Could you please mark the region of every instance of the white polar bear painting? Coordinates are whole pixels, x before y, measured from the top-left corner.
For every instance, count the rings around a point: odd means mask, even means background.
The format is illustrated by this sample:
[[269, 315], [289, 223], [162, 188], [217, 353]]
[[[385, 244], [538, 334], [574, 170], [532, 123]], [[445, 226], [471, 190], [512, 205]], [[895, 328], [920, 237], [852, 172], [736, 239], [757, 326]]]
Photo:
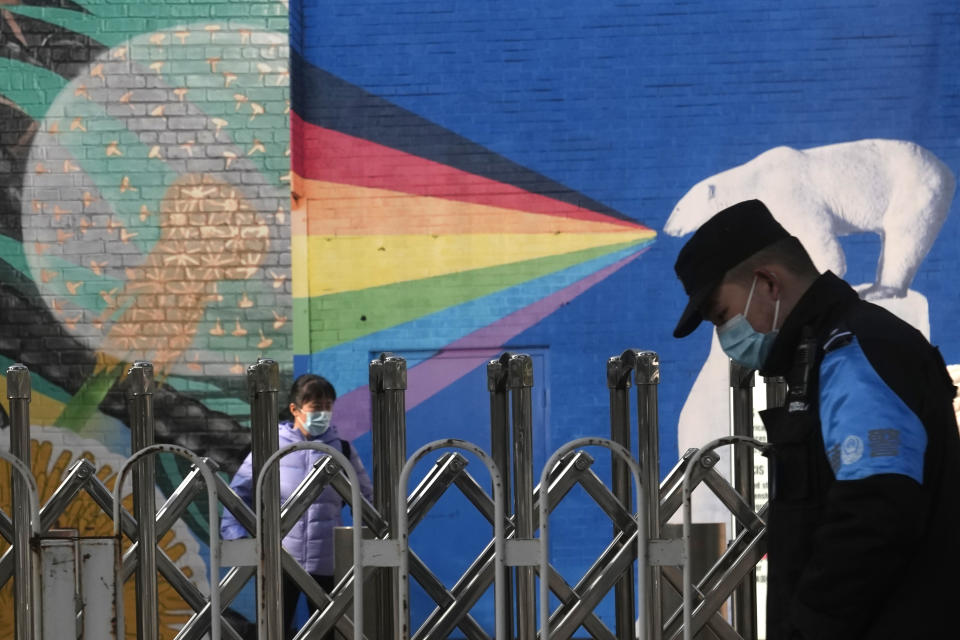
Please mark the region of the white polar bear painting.
[[[886, 307], [929, 337], [930, 330], [927, 298], [908, 288], [943, 224], [955, 193], [955, 178], [950, 169], [931, 152], [910, 141], [867, 139], [800, 150], [781, 146], [766, 151], [746, 163], [721, 172], [697, 183], [678, 201], [664, 227], [665, 234], [680, 237], [692, 232], [719, 210], [743, 200], [757, 198], [765, 202], [777, 220], [805, 246], [819, 270], [830, 270], [842, 278], [847, 268], [839, 237], [857, 233], [875, 233], [882, 239], [875, 280], [854, 286], [863, 298]], [[714, 334], [708, 356], [682, 407], [678, 425], [679, 452], [729, 434], [729, 420], [717, 419], [717, 407], [729, 405], [728, 362]], [[701, 490], [694, 503], [694, 519], [703, 522], [727, 522], [730, 513], [716, 500]], [[718, 468], [728, 472], [729, 462], [722, 458]]]

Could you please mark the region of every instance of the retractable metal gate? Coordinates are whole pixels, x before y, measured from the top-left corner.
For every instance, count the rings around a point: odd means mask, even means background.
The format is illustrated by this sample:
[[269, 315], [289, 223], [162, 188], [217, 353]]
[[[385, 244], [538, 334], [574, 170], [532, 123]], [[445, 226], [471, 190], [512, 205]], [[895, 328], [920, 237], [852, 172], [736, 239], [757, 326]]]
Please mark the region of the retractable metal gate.
[[[12, 546], [0, 559], [0, 585], [14, 579], [16, 639], [119, 638], [124, 634], [122, 584], [135, 574], [137, 638], [158, 639], [157, 576], [162, 576], [194, 612], [176, 635], [176, 639], [243, 639], [222, 614], [244, 585], [256, 575], [259, 638], [283, 638], [280, 579], [285, 572], [317, 607], [296, 638], [318, 638], [334, 627], [345, 638], [433, 640], [457, 633], [471, 640], [490, 638], [470, 611], [492, 584], [495, 592], [496, 639], [570, 638], [581, 627], [594, 638], [687, 639], [705, 629], [720, 639], [756, 638], [755, 597], [751, 576], [765, 549], [765, 507], [756, 511], [752, 494], [752, 452], [765, 446], [751, 438], [753, 372], [731, 369], [735, 435], [687, 452], [663, 481], [659, 482], [657, 394], [661, 367], [656, 353], [628, 350], [606, 362], [610, 398], [610, 438], [583, 438], [563, 446], [549, 458], [537, 485], [533, 485], [531, 398], [534, 374], [530, 356], [506, 353], [487, 365], [491, 431], [490, 454], [477, 444], [453, 438], [428, 443], [407, 460], [405, 424], [406, 361], [387, 353], [370, 363], [374, 458], [374, 504], [361, 498], [356, 473], [346, 456], [324, 444], [307, 442], [277, 450], [279, 374], [276, 362], [264, 358], [248, 368], [255, 492], [254, 506], [246, 505], [216, 473], [216, 464], [179, 447], [153, 443], [153, 369], [149, 362], [134, 363], [126, 377], [134, 453], [121, 468], [112, 490], [99, 479], [91, 462], [79, 459], [42, 508], [29, 466], [29, 372], [20, 364], [6, 370], [11, 422], [11, 450], [0, 457], [13, 465], [13, 519], [0, 512], [0, 533]], [[373, 535], [364, 540], [357, 525], [352, 535], [353, 568], [327, 594], [282, 547], [280, 542], [325, 487], [334, 488]], [[491, 540], [452, 586], [444, 585], [409, 544], [410, 533], [447, 490], [459, 490], [491, 526]], [[550, 563], [549, 552], [550, 514], [577, 485], [611, 518], [611, 542], [580, 580], [571, 586]], [[728, 507], [737, 523], [736, 535], [725, 552], [696, 583], [691, 571], [690, 493], [703, 483]], [[156, 544], [200, 494], [205, 484], [210, 532], [210, 588], [202, 590]], [[49, 529], [80, 493], [86, 493], [114, 522], [113, 538], [77, 539]], [[280, 505], [277, 460], [295, 450], [308, 448], [326, 453], [291, 495]], [[189, 473], [157, 510], [153, 457], [157, 452], [181, 456], [193, 463]], [[437, 605], [415, 629], [411, 628], [409, 584], [414, 579]], [[233, 541], [220, 541], [218, 504], [231, 511], [252, 537]], [[751, 455], [735, 455], [734, 485], [717, 472], [715, 448], [730, 444]], [[591, 469], [594, 459], [586, 447], [608, 448], [612, 457], [610, 487]], [[469, 472], [462, 450], [479, 457], [491, 477], [492, 497]], [[438, 449], [445, 449], [412, 492], [407, 486], [414, 464]], [[639, 461], [631, 455], [630, 387], [636, 385]], [[375, 590], [377, 615], [372, 629], [363, 629], [363, 588]], [[594, 609], [611, 591], [615, 596], [614, 630], [598, 617]], [[682, 538], [664, 538], [663, 526], [681, 507], [685, 518]], [[123, 479], [132, 470], [133, 513], [122, 507]], [[782, 402], [782, 381], [768, 381], [770, 403]], [[669, 610], [664, 603], [666, 593], [684, 594], [682, 605]], [[733, 613], [722, 611], [732, 595]], [[551, 591], [560, 604], [549, 609]], [[536, 612], [539, 579], [539, 630]]]

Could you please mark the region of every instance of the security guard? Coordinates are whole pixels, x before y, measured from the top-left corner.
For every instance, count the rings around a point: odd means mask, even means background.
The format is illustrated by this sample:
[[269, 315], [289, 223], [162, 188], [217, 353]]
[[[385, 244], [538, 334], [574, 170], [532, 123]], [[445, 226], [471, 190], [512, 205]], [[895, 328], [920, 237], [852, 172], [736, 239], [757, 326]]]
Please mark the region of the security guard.
[[702, 226], [681, 249], [674, 268], [690, 299], [673, 334], [679, 338], [690, 334], [704, 318], [715, 325], [722, 349], [734, 360], [767, 376], [785, 376], [789, 387], [785, 407], [761, 412], [772, 448], [767, 540], [769, 567], [767, 624], [769, 640], [868, 640], [960, 637], [955, 608], [960, 574], [960, 441], [952, 401], [956, 392], [940, 353], [919, 332], [881, 307], [862, 300], [850, 286], [830, 272], [819, 274], [800, 242], [776, 222], [764, 204], [753, 199], [722, 210]]

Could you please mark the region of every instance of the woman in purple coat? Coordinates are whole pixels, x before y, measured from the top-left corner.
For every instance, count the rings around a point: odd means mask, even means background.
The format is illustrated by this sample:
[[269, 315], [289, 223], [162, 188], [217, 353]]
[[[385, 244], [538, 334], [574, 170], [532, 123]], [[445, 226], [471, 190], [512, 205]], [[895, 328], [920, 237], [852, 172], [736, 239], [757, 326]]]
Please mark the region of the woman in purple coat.
[[[297, 378], [290, 390], [288, 406], [291, 419], [279, 423], [279, 448], [299, 442], [316, 441], [328, 444], [348, 455], [358, 475], [363, 496], [372, 501], [372, 484], [354, 448], [340, 438], [336, 428], [331, 422], [336, 393], [332, 384], [323, 377], [313, 374], [305, 374]], [[333, 488], [326, 487], [284, 538], [282, 547], [329, 593], [333, 587], [333, 528], [341, 524], [342, 498]], [[312, 470], [315, 463], [326, 454], [310, 449], [295, 451], [279, 459], [280, 501], [285, 500]], [[248, 505], [253, 503], [252, 455], [247, 455], [229, 485]], [[284, 626], [288, 638], [293, 638], [292, 622], [301, 591], [285, 573], [283, 579]], [[228, 510], [224, 510], [221, 522], [222, 539], [234, 539], [246, 536], [247, 531]], [[311, 613], [317, 608], [307, 600]]]

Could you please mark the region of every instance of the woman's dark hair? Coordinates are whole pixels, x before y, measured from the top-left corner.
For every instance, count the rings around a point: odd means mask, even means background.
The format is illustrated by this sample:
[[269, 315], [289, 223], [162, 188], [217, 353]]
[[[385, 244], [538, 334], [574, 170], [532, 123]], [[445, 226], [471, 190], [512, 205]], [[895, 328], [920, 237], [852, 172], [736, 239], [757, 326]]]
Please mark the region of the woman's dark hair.
[[292, 403], [299, 407], [314, 401], [319, 401], [324, 399], [328, 399], [332, 401], [336, 401], [336, 392], [332, 384], [326, 379], [321, 376], [307, 373], [300, 376], [295, 380], [291, 388], [288, 399], [288, 404]]
[[293, 383], [290, 390], [287, 403], [280, 410], [280, 420], [292, 420], [292, 415], [289, 410], [289, 403], [301, 407], [312, 402], [327, 399], [335, 401], [337, 396], [335, 389], [329, 381], [321, 376], [309, 373], [299, 376]]

